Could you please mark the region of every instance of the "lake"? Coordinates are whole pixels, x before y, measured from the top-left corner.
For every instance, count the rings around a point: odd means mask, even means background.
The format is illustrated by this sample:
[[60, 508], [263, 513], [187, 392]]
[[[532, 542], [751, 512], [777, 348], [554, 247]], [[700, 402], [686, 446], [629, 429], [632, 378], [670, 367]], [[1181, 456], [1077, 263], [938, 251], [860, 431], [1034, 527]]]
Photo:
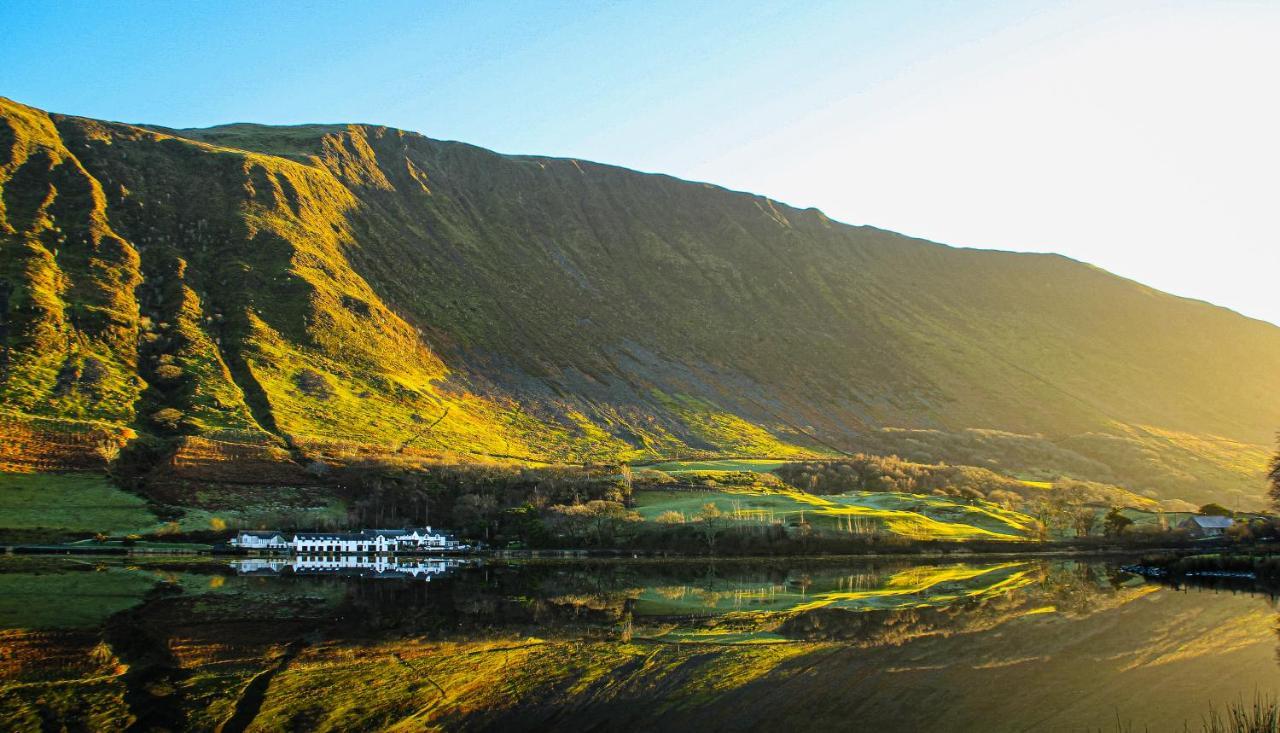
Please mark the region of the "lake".
[[1121, 572], [1119, 562], [971, 559], [961, 562], [815, 560], [521, 561], [391, 558], [361, 562], [320, 557], [289, 560], [143, 557], [97, 558], [0, 557], [0, 730], [145, 730], [616, 730], [708, 731], [824, 729], [894, 731], [1115, 730], [1198, 730], [1209, 708], [1277, 692], [1277, 607], [1264, 595], [1220, 589], [1174, 589]]

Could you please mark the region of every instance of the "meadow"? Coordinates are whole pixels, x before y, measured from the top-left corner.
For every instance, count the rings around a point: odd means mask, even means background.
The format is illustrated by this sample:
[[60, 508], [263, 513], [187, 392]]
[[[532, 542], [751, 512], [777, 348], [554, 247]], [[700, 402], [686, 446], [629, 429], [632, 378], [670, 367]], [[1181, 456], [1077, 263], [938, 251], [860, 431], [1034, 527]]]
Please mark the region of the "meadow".
[[141, 497], [124, 491], [117, 487], [105, 475], [85, 473], [0, 473], [0, 529], [53, 529], [74, 532], [98, 532], [114, 534], [142, 533], [154, 529], [159, 521]]
[[696, 521], [708, 503], [715, 505], [728, 521], [743, 524], [773, 524], [779, 522], [789, 526], [807, 524], [815, 531], [866, 534], [886, 532], [916, 540], [1023, 540], [1029, 538], [1034, 526], [1033, 518], [986, 502], [963, 503], [940, 497], [908, 494], [862, 492], [821, 497], [790, 489], [753, 486], [749, 487], [726, 487], [715, 491], [643, 490], [635, 493], [636, 511], [647, 521], [657, 521], [660, 516], [678, 513], [685, 522]]

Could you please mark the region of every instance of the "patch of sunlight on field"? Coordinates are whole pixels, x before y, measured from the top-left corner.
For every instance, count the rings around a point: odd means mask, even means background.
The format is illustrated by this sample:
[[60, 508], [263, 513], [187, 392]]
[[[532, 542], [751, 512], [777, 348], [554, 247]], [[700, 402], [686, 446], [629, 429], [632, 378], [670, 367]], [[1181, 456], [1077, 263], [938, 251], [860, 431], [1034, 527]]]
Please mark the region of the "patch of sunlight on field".
[[758, 459], [717, 459], [712, 460], [672, 461], [662, 463], [640, 466], [646, 469], [661, 471], [670, 474], [679, 474], [689, 472], [743, 472], [770, 473], [789, 462], [784, 460]]
[[663, 513], [674, 511], [693, 522], [705, 504], [713, 504], [730, 519], [742, 522], [786, 522], [800, 517], [823, 528], [841, 531], [857, 522], [872, 523], [867, 529], [882, 528], [891, 533], [915, 539], [971, 540], [976, 539], [1020, 541], [1035, 526], [1032, 518], [987, 502], [961, 503], [942, 497], [895, 493], [855, 492], [839, 495], [819, 496], [792, 489], [757, 487], [724, 487], [717, 490], [697, 491], [645, 490], [636, 492], [637, 510], [645, 520], [651, 521]]
[[651, 638], [690, 644], [727, 645], [754, 645], [787, 644], [795, 643], [795, 640], [770, 632], [743, 631], [731, 629], [707, 628], [678, 628], [667, 633], [646, 638]]
[[1026, 486], [1046, 490], [1051, 490], [1053, 485], [1051, 482], [1025, 480], [1021, 480], [1020, 483]]

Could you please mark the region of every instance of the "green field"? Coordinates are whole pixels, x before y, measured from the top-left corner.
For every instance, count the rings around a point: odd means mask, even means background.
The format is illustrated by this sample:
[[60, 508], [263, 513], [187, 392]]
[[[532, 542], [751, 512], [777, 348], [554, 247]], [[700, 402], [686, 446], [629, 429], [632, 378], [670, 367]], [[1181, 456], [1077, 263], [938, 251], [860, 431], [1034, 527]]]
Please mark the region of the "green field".
[[916, 539], [972, 540], [1026, 540], [1034, 528], [1034, 519], [984, 501], [962, 502], [943, 497], [895, 493], [856, 492], [830, 496], [818, 496], [787, 489], [752, 487], [702, 491], [643, 490], [636, 493], [636, 509], [647, 522], [667, 512], [677, 512], [690, 521], [710, 502], [733, 521], [748, 523], [798, 522], [802, 517], [818, 530], [858, 533], [886, 532]]
[[283, 499], [270, 503], [259, 498], [232, 509], [213, 510], [194, 508], [179, 508], [180, 515], [172, 521], [163, 521], [152, 512], [143, 498], [116, 487], [106, 475], [85, 473], [0, 473], [0, 530], [47, 530], [51, 533], [101, 533], [117, 538], [132, 534], [157, 536], [161, 541], [137, 546], [158, 549], [163, 546], [163, 536], [172, 532], [188, 532], [276, 526], [282, 522], [319, 523], [341, 522], [347, 515], [343, 502], [330, 498], [315, 506], [299, 506]]
[[0, 473], [0, 529], [47, 529], [114, 534], [145, 532], [158, 525], [158, 518], [148, 509], [144, 500], [113, 485], [106, 476], [98, 474], [30, 474]]

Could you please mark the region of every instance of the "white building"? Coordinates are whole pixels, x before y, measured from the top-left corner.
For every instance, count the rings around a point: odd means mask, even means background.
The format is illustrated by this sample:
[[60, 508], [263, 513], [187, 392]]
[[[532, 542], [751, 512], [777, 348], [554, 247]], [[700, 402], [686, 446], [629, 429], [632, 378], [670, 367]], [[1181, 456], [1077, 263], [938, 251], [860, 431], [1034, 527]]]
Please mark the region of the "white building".
[[231, 540], [231, 546], [247, 549], [281, 550], [288, 549], [290, 545], [290, 541], [286, 539], [281, 532], [266, 532], [240, 531], [236, 537]]
[[287, 539], [280, 532], [241, 532], [231, 542], [232, 546], [245, 549], [266, 550], [287, 550], [295, 554], [346, 554], [444, 551], [467, 549], [464, 545], [449, 534], [427, 528], [361, 530], [356, 532], [300, 532]]
[[1207, 538], [1223, 536], [1230, 527], [1234, 525], [1234, 520], [1230, 517], [1197, 515], [1189, 518], [1179, 525], [1182, 529], [1186, 529], [1193, 538]]

